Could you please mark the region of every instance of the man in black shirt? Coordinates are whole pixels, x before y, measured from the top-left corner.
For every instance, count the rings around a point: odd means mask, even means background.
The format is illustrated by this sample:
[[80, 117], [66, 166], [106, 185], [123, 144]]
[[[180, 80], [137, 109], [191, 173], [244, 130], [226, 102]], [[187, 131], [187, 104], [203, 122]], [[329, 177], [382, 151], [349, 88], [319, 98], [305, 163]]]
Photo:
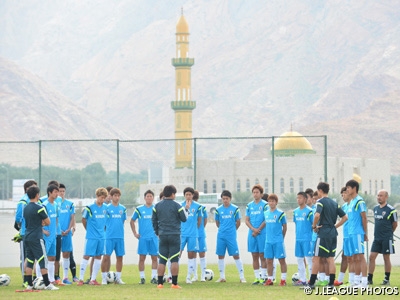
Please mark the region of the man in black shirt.
[[[319, 234], [315, 244], [314, 255], [312, 262], [312, 272], [308, 287], [313, 288], [316, 280], [319, 267], [319, 262], [321, 257], [325, 257], [328, 261], [330, 277], [329, 286], [333, 287], [335, 278], [335, 266], [334, 259], [337, 243], [337, 228], [339, 227], [347, 221], [347, 216], [345, 213], [336, 202], [328, 197], [329, 188], [329, 184], [324, 182], [320, 182], [317, 187], [319, 199], [316, 204], [316, 210], [312, 229]], [[338, 215], [342, 219], [337, 223], [336, 223]]]
[[27, 195], [30, 200], [29, 204], [24, 209], [23, 214], [26, 224], [26, 230], [24, 240], [25, 244], [26, 258], [27, 263], [24, 281], [28, 283], [27, 289], [28, 291], [33, 289], [32, 276], [32, 270], [35, 259], [40, 267], [46, 290], [58, 290], [58, 288], [51, 284], [48, 277], [47, 266], [48, 263], [46, 253], [43, 237], [42, 226], [46, 226], [50, 224], [50, 220], [46, 212], [45, 208], [38, 204], [40, 189], [36, 186], [32, 186], [27, 191]]
[[385, 277], [381, 285], [390, 285], [390, 277], [391, 267], [390, 254], [395, 254], [393, 234], [397, 227], [397, 213], [393, 206], [392, 206], [387, 203], [388, 199], [388, 193], [385, 189], [378, 192], [377, 199], [378, 205], [374, 207], [374, 218], [375, 222], [374, 233], [374, 240], [371, 249], [368, 277], [368, 284], [373, 284], [373, 275], [375, 268], [375, 262], [376, 258], [379, 253], [383, 254], [385, 273]]

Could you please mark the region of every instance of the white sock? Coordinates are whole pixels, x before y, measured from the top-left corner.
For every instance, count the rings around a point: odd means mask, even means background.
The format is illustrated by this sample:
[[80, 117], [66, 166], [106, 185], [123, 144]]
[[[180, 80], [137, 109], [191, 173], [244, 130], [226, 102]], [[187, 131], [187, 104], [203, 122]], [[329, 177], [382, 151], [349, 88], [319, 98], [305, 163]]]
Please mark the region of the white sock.
[[119, 280], [121, 279], [121, 272], [117, 272], [115, 273], [116, 275], [116, 279]]
[[168, 278], [172, 277], [171, 272], [171, 263], [169, 259], [167, 262], [168, 276]]
[[361, 274], [357, 275], [357, 273], [354, 278], [355, 284], [359, 285], [361, 280]]
[[[158, 275], [157, 274], [157, 269], [152, 269], [152, 278], [156, 278], [156, 280]], [[143, 271], [143, 275], [144, 277], [144, 273]]]
[[353, 272], [349, 273], [349, 282], [350, 284], [354, 284], [355, 282], [355, 274], [356, 273]]
[[265, 268], [260, 268], [261, 274], [261, 278], [264, 279], [267, 277], [267, 269]]
[[261, 270], [258, 269], [254, 270], [254, 274], [256, 279], [259, 279], [259, 275], [260, 271]]
[[220, 278], [225, 279], [225, 264], [224, 259], [218, 259], [218, 266], [220, 274]]
[[193, 270], [193, 275], [195, 279], [199, 279], [198, 278], [197, 274], [198, 270], [197, 257], [196, 257], [192, 260], [194, 260], [193, 264], [194, 272]]
[[235, 260], [236, 266], [238, 270], [240, 278], [240, 279], [244, 278], [244, 274], [243, 265], [241, 260], [240, 258]]
[[206, 257], [202, 257], [201, 259], [200, 257], [200, 261], [201, 275], [203, 279], [205, 277], [206, 263]]
[[273, 261], [273, 277], [275, 280], [276, 276], [276, 271], [277, 267], [276, 269], [277, 263], [277, 261], [279, 260], [275, 259]]
[[307, 265], [308, 273], [309, 271], [308, 277], [305, 278], [310, 278], [310, 277], [312, 273], [312, 257], [306, 257]]
[[325, 273], [321, 273], [323, 272], [319, 273], [319, 275], [320, 281], [324, 281], [326, 276]]
[[338, 282], [343, 282], [344, 280], [345, 273], [341, 272], [340, 271], [338, 278]]
[[102, 275], [102, 282], [107, 282], [107, 272], [103, 272], [101, 273]]
[[91, 280], [96, 280], [96, 277], [101, 267], [101, 259], [94, 259], [93, 267], [91, 276]]
[[68, 274], [70, 263], [70, 258], [63, 258], [63, 278], [66, 279], [68, 278]]
[[35, 265], [36, 272], [36, 276], [37, 278], [42, 277], [41, 272], [40, 266], [38, 262], [36, 262], [36, 267]]
[[287, 273], [281, 273], [281, 280], [286, 280], [287, 276]]
[[366, 276], [365, 278], [364, 275], [361, 280], [361, 284], [364, 286], [368, 285], [368, 281]]
[[84, 276], [88, 263], [89, 260], [83, 259], [81, 264], [80, 267], [80, 271], [79, 280], [84, 280]]
[[48, 261], [48, 277], [50, 282], [54, 282], [55, 280], [54, 276], [55, 266], [55, 261]]
[[[145, 278], [145, 272], [143, 271], [138, 272], [140, 273], [140, 278]], [[153, 270], [152, 271], [153, 273]]]
[[304, 282], [308, 281], [306, 279], [306, 270], [304, 262], [304, 258], [300, 257], [296, 257], [298, 266], [298, 270], [300, 281]]

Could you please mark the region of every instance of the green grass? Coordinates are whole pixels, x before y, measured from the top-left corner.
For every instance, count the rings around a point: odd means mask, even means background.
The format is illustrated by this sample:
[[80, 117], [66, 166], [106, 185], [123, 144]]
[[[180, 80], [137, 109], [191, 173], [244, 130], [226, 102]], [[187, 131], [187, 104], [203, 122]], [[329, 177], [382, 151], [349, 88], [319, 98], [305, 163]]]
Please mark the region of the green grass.
[[[218, 276], [218, 269], [216, 265], [207, 266], [214, 271], [215, 278], [209, 282], [196, 282], [191, 285], [184, 283], [186, 275], [186, 265], [182, 265], [180, 269], [180, 276], [178, 280], [183, 289], [179, 290], [171, 290], [169, 284], [165, 284], [162, 290], [157, 289], [155, 285], [147, 283], [144, 285], [139, 285], [139, 276], [136, 265], [130, 265], [124, 266], [122, 279], [128, 284], [124, 285], [90, 286], [86, 285], [79, 287], [75, 285], [70, 286], [60, 287], [60, 291], [43, 291], [36, 293], [16, 293], [15, 290], [22, 289], [21, 282], [22, 282], [18, 268], [1, 268], [0, 273], [7, 273], [11, 278], [11, 285], [4, 287], [0, 287], [0, 299], [86, 299], [198, 299], [270, 299], [274, 300], [281, 299], [328, 299], [333, 296], [339, 299], [350, 299], [350, 297], [360, 299], [367, 297], [364, 295], [350, 296], [340, 295], [320, 296], [314, 295], [310, 296], [306, 296], [302, 290], [290, 284], [291, 275], [297, 271], [296, 265], [288, 265], [288, 279], [289, 285], [285, 287], [275, 286], [252, 286], [251, 283], [255, 279], [251, 265], [245, 265], [245, 276], [248, 282], [247, 284], [243, 284], [239, 283], [239, 277], [235, 264], [230, 264], [226, 266], [226, 283], [214, 283]], [[400, 267], [393, 267], [391, 278], [392, 286], [398, 286], [400, 281]], [[377, 266], [374, 277], [374, 281], [378, 283], [383, 279], [383, 266]], [[147, 282], [150, 282], [150, 266], [146, 264], [146, 276]], [[383, 296], [367, 296], [368, 299], [381, 299]], [[85, 273], [88, 277], [89, 270]], [[228, 262], [232, 258], [227, 258]], [[280, 277], [278, 268], [278, 278]], [[100, 273], [98, 279], [100, 282]]]

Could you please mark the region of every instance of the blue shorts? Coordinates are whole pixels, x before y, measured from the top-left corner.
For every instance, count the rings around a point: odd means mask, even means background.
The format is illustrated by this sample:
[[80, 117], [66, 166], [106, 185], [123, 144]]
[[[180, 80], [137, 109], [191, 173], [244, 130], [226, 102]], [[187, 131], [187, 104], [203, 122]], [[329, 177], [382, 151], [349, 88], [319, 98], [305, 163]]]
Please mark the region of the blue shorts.
[[44, 239], [45, 243], [46, 251], [47, 256], [54, 257], [56, 256], [56, 238], [52, 239]]
[[313, 248], [311, 248], [314, 243], [311, 241], [297, 241], [296, 239], [295, 250], [295, 257], [300, 257], [298, 258], [305, 257], [309, 257], [313, 256]]
[[267, 259], [271, 259], [275, 258], [280, 259], [287, 257], [286, 256], [284, 244], [283, 242], [278, 242], [276, 243], [267, 243], [265, 244], [264, 253], [264, 257]]
[[180, 247], [181, 251], [183, 251], [187, 243], [187, 251], [190, 252], [197, 252], [199, 248], [198, 246], [198, 242], [197, 237], [187, 237], [181, 236], [181, 243]]
[[124, 256], [125, 254], [124, 238], [115, 238], [113, 239], [106, 239], [105, 242], [105, 255], [111, 255], [115, 249], [115, 251], [116, 256]]
[[159, 242], [157, 237], [150, 238], [145, 239], [140, 237], [138, 241], [138, 247], [137, 254], [142, 255], [147, 255], [158, 256], [159, 249], [158, 244]]
[[343, 252], [345, 256], [351, 256], [351, 249], [350, 240], [347, 236], [346, 238], [343, 238]]
[[364, 254], [364, 235], [358, 234], [351, 234], [353, 235], [349, 235], [350, 247], [350, 256], [352, 256], [356, 254]]
[[65, 236], [61, 236], [61, 251], [64, 252], [72, 252], [73, 248], [72, 241], [72, 234], [69, 234]]
[[313, 239], [310, 243], [311, 250], [311, 254], [313, 254], [310, 256], [314, 256], [315, 252], [314, 250], [315, 248], [316, 240], [313, 241]]
[[206, 252], [207, 250], [206, 237], [198, 237], [198, 250], [196, 252], [202, 253], [200, 252]]
[[105, 240], [103, 239], [85, 239], [84, 252], [84, 256], [89, 256], [91, 257], [104, 255], [105, 251]]
[[221, 237], [217, 236], [216, 254], [220, 256], [225, 256], [226, 252], [227, 249], [229, 256], [234, 256], [239, 255], [239, 250], [236, 237], [226, 238], [228, 237]]
[[262, 253], [264, 252], [265, 242], [266, 237], [265, 233], [258, 234], [257, 236], [253, 237], [252, 235], [252, 231], [249, 231], [248, 235], [248, 239], [247, 243], [248, 247], [248, 252], [255, 253]]

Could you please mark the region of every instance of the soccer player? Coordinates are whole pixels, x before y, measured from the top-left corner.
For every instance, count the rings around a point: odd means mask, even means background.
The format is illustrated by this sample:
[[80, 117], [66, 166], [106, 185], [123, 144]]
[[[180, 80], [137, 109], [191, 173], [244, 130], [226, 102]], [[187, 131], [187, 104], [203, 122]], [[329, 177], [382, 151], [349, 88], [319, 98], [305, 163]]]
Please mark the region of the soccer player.
[[38, 266], [39, 264], [46, 290], [58, 290], [59, 288], [50, 283], [47, 271], [48, 262], [43, 237], [42, 226], [50, 226], [50, 221], [45, 208], [38, 204], [40, 189], [36, 186], [31, 186], [27, 191], [27, 196], [29, 197], [30, 201], [23, 210], [23, 216], [25, 220], [26, 229], [24, 238], [27, 264], [26, 265], [26, 273], [24, 281], [28, 283], [26, 290], [33, 290], [32, 275], [32, 270], [34, 261], [37, 260]]
[[313, 208], [315, 206], [315, 202], [313, 200], [313, 196], [314, 192], [313, 189], [309, 188], [308, 187], [305, 191], [305, 192], [307, 196], [307, 198], [306, 205], [310, 207], [311, 208]]
[[[45, 208], [48, 216], [50, 220], [50, 224], [43, 227], [43, 231], [47, 257], [48, 257], [48, 273], [49, 279], [51, 283], [56, 284], [62, 285], [62, 282], [56, 282], [55, 277], [55, 270], [56, 248], [56, 243], [58, 220], [58, 214], [59, 212], [57, 204], [56, 205], [55, 200], [58, 196], [59, 189], [57, 185], [50, 184], [47, 188], [47, 200], [42, 200], [42, 204]], [[39, 274], [39, 272], [36, 273]]]
[[293, 215], [293, 221], [296, 226], [296, 234], [295, 255], [297, 260], [298, 266], [298, 271], [300, 280], [294, 284], [300, 286], [306, 285], [306, 267], [304, 263], [304, 259], [308, 260], [307, 261], [308, 265], [312, 265], [312, 236], [313, 212], [311, 208], [306, 205], [307, 201], [307, 194], [304, 192], [299, 192], [297, 195], [297, 202], [299, 206], [294, 210]]
[[215, 221], [218, 228], [217, 238], [216, 253], [218, 256], [218, 265], [220, 274], [220, 278], [215, 282], [226, 282], [225, 273], [225, 263], [224, 259], [227, 250], [230, 257], [233, 256], [238, 270], [241, 283], [246, 283], [242, 262], [240, 258], [237, 240], [237, 230], [241, 224], [241, 217], [239, 208], [231, 202], [232, 195], [229, 190], [224, 190], [221, 194], [223, 204], [216, 209], [215, 216]]
[[[266, 234], [265, 227], [264, 211], [268, 209], [268, 203], [261, 198], [263, 194], [263, 187], [258, 184], [252, 187], [252, 192], [254, 200], [247, 204], [246, 207], [245, 223], [249, 229], [247, 243], [248, 247], [248, 251], [252, 254], [253, 263], [253, 267], [255, 278], [254, 282], [251, 284], [256, 285], [264, 282], [266, 278], [266, 267], [267, 269], [266, 260], [264, 257], [264, 251]], [[261, 266], [261, 272], [259, 271]]]
[[[309, 283], [306, 287], [309, 288], [314, 289], [315, 282], [317, 278], [317, 273], [319, 269], [320, 257], [326, 257], [329, 265], [330, 280], [328, 286], [333, 287], [335, 278], [335, 271], [334, 256], [336, 252], [337, 240], [337, 228], [347, 221], [347, 216], [345, 213], [336, 202], [328, 197], [329, 188], [329, 184], [324, 182], [320, 182], [317, 187], [318, 195], [319, 199], [316, 204], [316, 209], [312, 229], [319, 234], [315, 246], [312, 267], [312, 272]], [[337, 223], [336, 223], [338, 215], [342, 219]]]
[[264, 256], [267, 261], [268, 278], [264, 283], [265, 286], [273, 285], [273, 262], [274, 258], [277, 258], [280, 264], [281, 270], [281, 280], [279, 284], [281, 286], [286, 286], [287, 265], [285, 259], [286, 256], [284, 243], [284, 239], [287, 229], [287, 225], [285, 213], [281, 210], [277, 208], [278, 198], [276, 194], [270, 194], [268, 197], [268, 201], [269, 209], [264, 212], [265, 223], [266, 231], [266, 237], [264, 251]]
[[[68, 271], [71, 265], [70, 257], [73, 250], [72, 235], [75, 230], [75, 207], [73, 202], [69, 200], [65, 199], [65, 194], [66, 188], [64, 184], [60, 183], [59, 194], [61, 201], [59, 208], [59, 221], [61, 233], [61, 248], [63, 259], [63, 283], [68, 285], [72, 283], [72, 282], [68, 280]], [[77, 277], [73, 273], [73, 279]], [[75, 265], [75, 262], [72, 263]], [[76, 272], [76, 269], [73, 270]]]
[[174, 201], [176, 193], [177, 192], [175, 186], [171, 185], [164, 186], [163, 193], [164, 199], [157, 203], [153, 208], [152, 223], [155, 233], [159, 238], [159, 253], [158, 276], [158, 283], [157, 288], [163, 288], [166, 261], [170, 258], [171, 264], [172, 283], [171, 288], [176, 289], [182, 288], [178, 284], [179, 263], [180, 249], [181, 222], [186, 222], [188, 211], [178, 203]]
[[[205, 277], [206, 263], [206, 259], [205, 255], [207, 250], [206, 237], [206, 233], [205, 228], [207, 224], [208, 218], [207, 210], [205, 206], [201, 205], [202, 219], [200, 225], [198, 229], [198, 248], [197, 252], [199, 256], [201, 272], [201, 276], [200, 278], [202, 282], [206, 281]], [[191, 281], [197, 281], [197, 265], [196, 258], [197, 260], [197, 256], [196, 254], [194, 266], [195, 264], [195, 273], [194, 277]], [[199, 192], [195, 190], [193, 196], [193, 200], [197, 202], [199, 198]]]
[[202, 216], [201, 205], [194, 201], [193, 202], [194, 188], [188, 187], [184, 189], [183, 193], [186, 200], [181, 203], [182, 207], [188, 210], [188, 216], [186, 221], [181, 223], [181, 244], [180, 248], [181, 254], [187, 244], [188, 262], [188, 268], [186, 280], [186, 284], [192, 284], [191, 277], [192, 273], [194, 276], [196, 259], [196, 253], [198, 250], [198, 229], [200, 226], [202, 220]]
[[[352, 256], [350, 256], [350, 250], [348, 234], [348, 222], [343, 223], [343, 247], [341, 263], [339, 277], [338, 275], [338, 280], [335, 280], [334, 285], [339, 286], [344, 283], [344, 278], [347, 267], [349, 270], [349, 281], [351, 285], [354, 281], [354, 266], [352, 262]], [[341, 195], [344, 201], [344, 203], [341, 207], [344, 212], [347, 213], [347, 209], [350, 199], [347, 194], [345, 186], [341, 190]]]
[[373, 285], [373, 275], [375, 268], [375, 261], [378, 254], [379, 253], [383, 254], [385, 277], [381, 284], [382, 285], [390, 285], [390, 278], [391, 266], [390, 255], [395, 253], [394, 246], [393, 234], [397, 227], [397, 213], [393, 206], [392, 206], [387, 203], [389, 196], [387, 190], [381, 190], [378, 192], [377, 199], [378, 204], [374, 208], [374, 217], [375, 221], [374, 232], [374, 240], [371, 248], [371, 252], [369, 260], [369, 266], [368, 283]]
[[107, 214], [107, 207], [104, 202], [108, 194], [107, 190], [104, 188], [98, 188], [95, 193], [96, 195], [96, 202], [85, 207], [82, 217], [82, 224], [86, 231], [86, 233], [83, 259], [80, 267], [80, 272], [78, 286], [84, 285], [84, 276], [90, 257], [94, 257], [93, 271], [92, 271], [89, 285], [100, 285], [96, 280], [97, 274], [101, 266], [101, 258], [104, 253], [105, 243], [105, 228], [108, 215]]
[[106, 236], [105, 245], [105, 253], [103, 257], [101, 268], [102, 268], [102, 284], [107, 284], [107, 274], [110, 270], [110, 258], [111, 254], [115, 251], [116, 257], [116, 277], [115, 284], [125, 284], [121, 278], [121, 274], [123, 266], [123, 256], [125, 255], [124, 232], [124, 223], [126, 219], [126, 208], [120, 203], [121, 191], [117, 188], [113, 188], [110, 192], [111, 198], [111, 202], [107, 206]]
[[350, 254], [353, 260], [355, 268], [355, 282], [357, 287], [367, 287], [368, 283], [367, 278], [367, 263], [364, 255], [365, 249], [364, 242], [368, 241], [367, 220], [367, 207], [362, 197], [358, 195], [359, 183], [354, 180], [349, 180], [346, 184], [346, 191], [351, 200], [347, 208], [348, 222], [348, 230], [350, 245]]
[[[154, 231], [152, 224], [152, 214], [153, 208], [154, 194], [151, 190], [147, 190], [144, 194], [145, 205], [139, 205], [135, 210], [130, 221], [130, 224], [133, 235], [138, 239], [138, 247], [137, 252], [139, 256], [139, 260], [138, 267], [140, 276], [140, 280], [139, 284], [145, 284], [145, 263], [146, 255], [150, 255], [152, 263], [152, 275], [151, 284], [157, 284], [157, 271], [158, 239]], [[139, 232], [137, 232], [135, 224], [135, 220], [138, 220]]]
[[[23, 216], [23, 211], [26, 206], [30, 201], [29, 196], [28, 198], [27, 192], [28, 188], [32, 186], [37, 186], [37, 182], [33, 180], [29, 180], [24, 183], [24, 189], [25, 193], [20, 200], [17, 205], [15, 219], [14, 228], [19, 232], [20, 238], [19, 236], [20, 242], [20, 266], [22, 277], [23, 281], [24, 280], [25, 268], [25, 258], [24, 239], [26, 227], [25, 226], [25, 220]], [[25, 282], [23, 282], [25, 287]]]

